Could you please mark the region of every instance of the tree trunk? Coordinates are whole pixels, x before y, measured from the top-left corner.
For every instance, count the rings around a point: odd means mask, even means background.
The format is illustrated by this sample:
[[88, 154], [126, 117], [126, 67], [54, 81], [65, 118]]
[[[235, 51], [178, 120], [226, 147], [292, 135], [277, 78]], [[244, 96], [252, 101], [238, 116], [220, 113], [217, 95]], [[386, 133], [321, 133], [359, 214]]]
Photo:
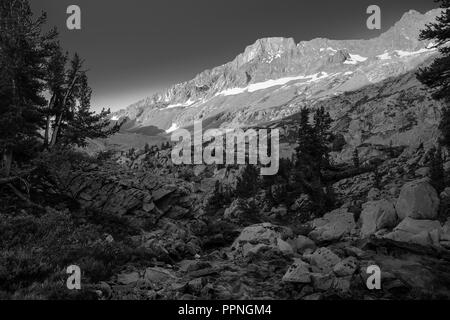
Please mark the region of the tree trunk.
[[47, 115], [46, 121], [46, 125], [44, 139], [44, 148], [46, 148], [49, 144], [49, 133], [51, 122], [51, 116], [49, 115]]
[[50, 148], [53, 148], [57, 141], [57, 137], [59, 132], [62, 121], [62, 111], [58, 116], [55, 123], [55, 127], [52, 134], [52, 138], [49, 145]]
[[73, 79], [68, 89], [67, 90], [65, 95], [62, 101], [61, 108], [61, 110], [59, 114], [56, 119], [55, 126], [49, 146], [50, 149], [53, 148], [57, 141], [57, 139], [61, 125], [62, 122], [66, 104], [69, 97], [72, 93], [74, 87], [80, 75], [76, 75]]
[[53, 94], [48, 106], [47, 111], [46, 123], [44, 139], [44, 149], [48, 147], [49, 145], [49, 140], [51, 121], [51, 113], [55, 103], [55, 94]]
[[8, 177], [10, 176], [12, 161], [13, 156], [13, 152], [11, 148], [7, 148], [3, 154], [3, 168], [4, 174], [7, 178]]

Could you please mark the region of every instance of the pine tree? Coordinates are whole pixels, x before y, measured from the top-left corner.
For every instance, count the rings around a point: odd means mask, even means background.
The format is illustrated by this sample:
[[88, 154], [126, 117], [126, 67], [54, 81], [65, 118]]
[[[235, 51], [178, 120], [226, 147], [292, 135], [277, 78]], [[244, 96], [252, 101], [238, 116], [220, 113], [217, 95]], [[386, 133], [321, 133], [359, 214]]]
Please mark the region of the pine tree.
[[218, 180], [215, 182], [215, 186], [212, 194], [208, 200], [206, 205], [205, 208], [205, 213], [208, 215], [215, 215], [213, 214], [217, 212], [217, 210], [221, 208], [223, 204], [223, 196], [222, 194], [220, 182]]
[[44, 111], [46, 119], [44, 138], [44, 148], [48, 147], [50, 139], [51, 122], [52, 116], [54, 116], [57, 111], [56, 107], [59, 105], [63, 97], [64, 91], [64, 87], [66, 80], [65, 70], [68, 59], [67, 53], [64, 54], [59, 44], [52, 49], [50, 58], [46, 66], [46, 88], [51, 96], [49, 100], [45, 111]]
[[50, 33], [43, 33], [42, 28], [46, 20], [45, 14], [35, 20], [27, 0], [1, 0], [0, 5], [0, 151], [3, 155], [4, 163], [4, 174], [9, 176], [14, 153], [21, 149], [21, 145], [37, 142], [39, 138], [38, 130], [44, 126], [44, 116], [42, 109], [45, 104], [45, 100], [42, 95], [44, 89], [45, 71], [45, 63], [51, 49], [55, 44], [56, 33], [53, 29]]
[[322, 108], [317, 110], [314, 116], [314, 124], [310, 124], [310, 110], [305, 108], [300, 113], [300, 119], [298, 133], [296, 153], [296, 160], [295, 167], [293, 171], [294, 188], [295, 192], [300, 193], [305, 192], [310, 195], [313, 201], [316, 206], [315, 210], [321, 214], [328, 203], [326, 194], [324, 188], [322, 173], [323, 169], [329, 166], [329, 150], [331, 118]]
[[378, 166], [376, 166], [373, 172], [374, 174], [374, 188], [381, 190], [381, 177]]
[[440, 145], [438, 148], [434, 148], [431, 150], [430, 165], [430, 177], [431, 183], [436, 190], [440, 193], [445, 189], [445, 176], [443, 163], [442, 152]]
[[253, 165], [249, 164], [245, 166], [241, 176], [237, 178], [236, 193], [238, 197], [244, 198], [248, 198], [255, 194], [258, 188], [259, 182], [259, 174], [257, 168]]
[[317, 157], [317, 147], [319, 143], [319, 139], [315, 132], [313, 127], [310, 123], [309, 119], [310, 115], [310, 109], [305, 108], [300, 111], [300, 120], [298, 129], [297, 142], [298, 145], [295, 150], [297, 159], [296, 164], [297, 168], [302, 167], [310, 166], [312, 170], [312, 167], [318, 166]]
[[450, 40], [450, 34], [449, 30], [450, 26], [450, 0], [438, 0], [441, 4], [440, 6], [443, 10], [441, 15], [437, 18], [435, 22], [427, 25], [425, 29], [420, 32], [420, 40], [432, 40], [435, 47], [439, 48], [441, 56], [435, 59], [431, 66], [419, 70], [417, 77], [423, 83], [434, 90], [433, 97], [436, 99], [443, 99], [450, 103], [450, 46], [447, 44]]
[[87, 139], [105, 138], [119, 131], [123, 122], [111, 125], [107, 118], [111, 111], [103, 109], [98, 113], [91, 111], [91, 102], [92, 90], [88, 83], [88, 78], [86, 73], [83, 69], [83, 62], [77, 53], [75, 54], [67, 67], [68, 59], [67, 54], [63, 53], [61, 48], [58, 46], [52, 50], [52, 55], [47, 65], [47, 86], [51, 95], [49, 102], [45, 111], [46, 115], [46, 121], [44, 141], [44, 147], [52, 148], [57, 144], [64, 146], [75, 145], [84, 148], [87, 144]]
[[447, 45], [450, 40], [450, 0], [438, 0], [441, 4], [440, 6], [443, 10], [441, 15], [437, 18], [435, 22], [427, 25], [420, 35], [420, 40], [433, 40], [434, 46], [438, 48], [441, 55], [428, 67], [420, 69], [417, 75], [418, 80], [433, 90], [433, 98], [438, 99], [443, 99], [447, 105], [443, 108], [441, 120], [439, 127], [442, 134], [441, 142], [445, 147], [450, 147], [450, 46]]
[[446, 106], [448, 107], [444, 107], [441, 111], [441, 119], [439, 125], [439, 129], [441, 133], [440, 143], [444, 146], [448, 148], [450, 148], [450, 106]]
[[[50, 148], [54, 147], [56, 144], [66, 121], [70, 120], [71, 112], [75, 107], [76, 103], [76, 99], [74, 95], [80, 83], [81, 78], [84, 73], [83, 69], [83, 62], [77, 53], [75, 54], [70, 62], [70, 68], [66, 71], [65, 69], [65, 82], [63, 86], [63, 91], [61, 97], [57, 100], [53, 108], [55, 120], [53, 124], [52, 136], [48, 144]], [[46, 140], [45, 144], [47, 144]]]
[[80, 77], [79, 83], [75, 88], [73, 96], [74, 101], [65, 116], [65, 122], [62, 123], [60, 137], [59, 137], [61, 145], [75, 145], [81, 147], [85, 147], [87, 144], [87, 138], [91, 139], [106, 138], [111, 135], [117, 133], [120, 129], [122, 123], [117, 123], [111, 126], [107, 117], [110, 113], [110, 110], [103, 109], [98, 113], [92, 112], [90, 103], [92, 91], [88, 84], [87, 76], [84, 72]]
[[388, 151], [389, 155], [390, 158], [394, 158], [395, 156], [393, 144], [392, 140], [390, 140], [389, 147]]
[[315, 113], [314, 118], [314, 129], [318, 137], [319, 143], [317, 147], [320, 159], [320, 169], [324, 168], [329, 166], [329, 155], [330, 149], [329, 145], [331, 141], [331, 135], [330, 130], [332, 122], [331, 116], [325, 111], [324, 107], [320, 107]]
[[356, 147], [353, 152], [353, 158], [352, 156], [353, 163], [355, 168], [359, 168], [360, 166], [360, 162], [358, 150]]
[[300, 119], [297, 142], [298, 145], [296, 149], [297, 161], [298, 166], [309, 167], [313, 174], [321, 176], [321, 170], [330, 164], [328, 155], [330, 150], [328, 145], [330, 141], [330, 134], [331, 118], [328, 113], [327, 114], [323, 108], [317, 110], [314, 116], [314, 125], [310, 124], [310, 110], [306, 108], [301, 110], [300, 115]]

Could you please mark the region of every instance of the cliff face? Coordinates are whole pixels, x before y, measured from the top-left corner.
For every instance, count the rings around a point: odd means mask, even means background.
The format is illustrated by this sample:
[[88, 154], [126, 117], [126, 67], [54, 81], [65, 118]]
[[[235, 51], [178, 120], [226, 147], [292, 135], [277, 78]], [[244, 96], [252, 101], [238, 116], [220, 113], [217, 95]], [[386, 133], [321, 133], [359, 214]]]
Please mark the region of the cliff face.
[[[430, 42], [418, 41], [418, 35], [426, 24], [433, 21], [440, 11], [436, 9], [424, 14], [413, 11], [408, 12], [390, 29], [379, 37], [368, 40], [331, 40], [320, 38], [296, 44], [292, 38], [271, 38], [261, 39], [249, 46], [231, 62], [199, 74], [193, 80], [176, 85], [163, 92], [154, 95], [114, 114], [112, 119], [130, 118], [134, 130], [154, 126], [169, 133], [178, 128], [192, 125], [193, 120], [202, 119], [211, 127], [235, 127], [258, 124], [282, 119], [296, 113], [304, 106], [314, 107], [318, 104], [326, 104], [330, 112], [338, 117], [341, 125], [346, 118], [348, 143], [364, 143], [368, 130], [374, 135], [374, 127], [383, 124], [383, 133], [396, 134], [398, 142], [408, 140], [401, 137], [403, 132], [436, 123], [439, 104], [431, 100], [421, 84], [415, 80], [414, 73], [420, 66], [429, 63], [437, 53]], [[415, 97], [414, 101], [404, 102], [411, 94]], [[387, 106], [390, 111], [379, 109]]]

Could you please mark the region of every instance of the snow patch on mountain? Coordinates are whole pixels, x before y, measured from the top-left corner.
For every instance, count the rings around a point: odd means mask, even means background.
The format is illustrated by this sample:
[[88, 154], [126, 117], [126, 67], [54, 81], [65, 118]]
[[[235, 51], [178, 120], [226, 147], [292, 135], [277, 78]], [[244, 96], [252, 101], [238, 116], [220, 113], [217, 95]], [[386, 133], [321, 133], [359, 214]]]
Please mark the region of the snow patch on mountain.
[[188, 107], [194, 104], [195, 102], [190, 99], [189, 100], [183, 103], [179, 103], [173, 104], [167, 106], [166, 109], [170, 109], [180, 107]]
[[406, 57], [421, 54], [425, 53], [429, 53], [435, 51], [436, 49], [434, 48], [430, 49], [425, 48], [415, 51], [411, 51], [395, 50], [395, 53], [400, 57]]
[[287, 77], [276, 79], [271, 79], [263, 82], [255, 83], [243, 88], [233, 88], [227, 89], [216, 94], [217, 95], [227, 96], [236, 95], [246, 92], [253, 92], [266, 89], [271, 87], [284, 85], [292, 81], [301, 80], [307, 80], [306, 83], [313, 82], [329, 77], [330, 75], [325, 72], [322, 72], [311, 75], [306, 75], [308, 76], [303, 75], [292, 77]]
[[343, 63], [346, 64], [350, 64], [354, 65], [359, 63], [362, 62], [366, 61], [368, 59], [367, 57], [363, 57], [357, 54], [349, 54], [351, 58], [351, 60], [348, 60]]
[[339, 51], [331, 47], [326, 47], [328, 48], [320, 48], [320, 52], [322, 52], [326, 50], [327, 51], [335, 52]]
[[386, 52], [382, 54], [377, 56], [378, 59], [383, 60], [387, 60], [391, 59], [390, 53], [388, 52]]
[[179, 126], [175, 123], [173, 123], [170, 128], [166, 130], [166, 133], [171, 133], [177, 130], [178, 128], [179, 130]]

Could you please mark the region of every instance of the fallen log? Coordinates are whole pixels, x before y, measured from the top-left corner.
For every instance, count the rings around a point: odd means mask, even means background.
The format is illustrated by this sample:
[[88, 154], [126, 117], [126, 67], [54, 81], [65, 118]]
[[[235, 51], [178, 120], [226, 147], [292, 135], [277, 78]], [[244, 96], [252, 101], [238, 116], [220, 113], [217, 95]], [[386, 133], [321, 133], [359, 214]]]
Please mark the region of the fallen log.
[[389, 250], [393, 250], [408, 251], [420, 255], [424, 255], [446, 260], [446, 261], [450, 261], [450, 250], [434, 246], [424, 246], [419, 244], [406, 242], [401, 242], [389, 239], [373, 237], [372, 236], [364, 246], [369, 249], [374, 249], [382, 247]]
[[35, 208], [42, 210], [44, 210], [45, 209], [41, 206], [33, 202], [28, 198], [24, 195], [16, 188], [11, 184], [6, 185], [9, 187], [18, 198], [25, 202], [27, 206]]
[[7, 184], [14, 182], [25, 176], [30, 174], [36, 170], [38, 168], [34, 167], [33, 168], [17, 173], [16, 175], [2, 178], [0, 178], [0, 185]]

